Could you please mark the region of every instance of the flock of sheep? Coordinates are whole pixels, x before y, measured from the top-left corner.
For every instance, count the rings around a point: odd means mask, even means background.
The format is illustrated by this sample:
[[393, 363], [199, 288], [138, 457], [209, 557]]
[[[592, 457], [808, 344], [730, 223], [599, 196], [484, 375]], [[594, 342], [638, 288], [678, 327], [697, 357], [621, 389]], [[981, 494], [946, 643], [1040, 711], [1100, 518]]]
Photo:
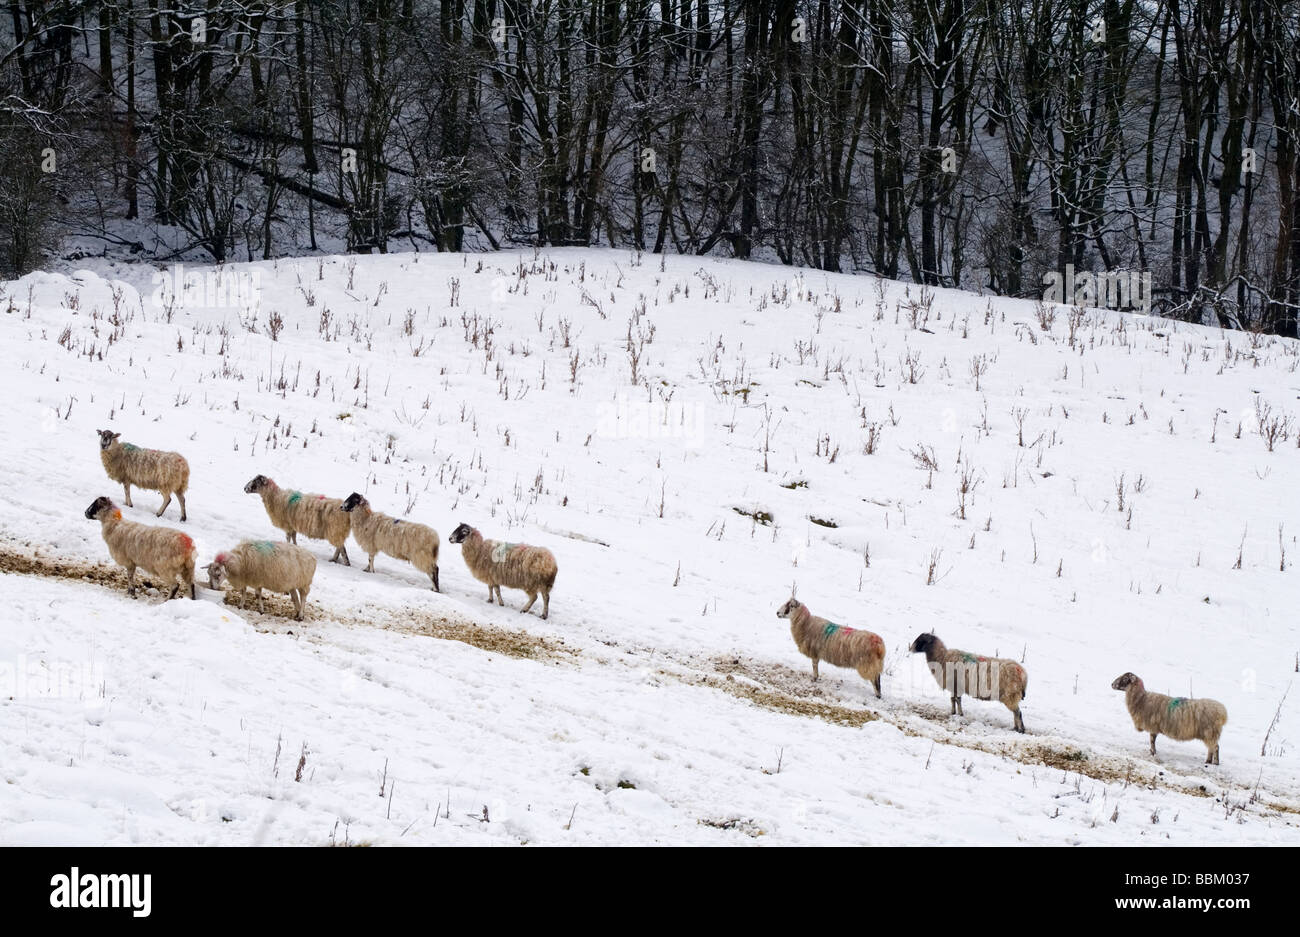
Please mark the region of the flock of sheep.
[[[909, 652], [924, 654], [932, 677], [951, 697], [950, 715], [962, 715], [962, 696], [999, 701], [1013, 713], [1015, 730], [1022, 733], [1026, 732], [1019, 704], [1026, 697], [1027, 673], [1023, 666], [1014, 660], [982, 656], [948, 647], [933, 633], [921, 633], [909, 646]], [[1206, 764], [1219, 764], [1219, 739], [1227, 718], [1226, 708], [1214, 699], [1173, 697], [1147, 691], [1139, 677], [1129, 671], [1112, 682], [1112, 689], [1125, 691], [1127, 707], [1136, 730], [1149, 733], [1151, 754], [1155, 756], [1155, 739], [1160, 734], [1179, 741], [1199, 739], [1207, 745]], [[814, 681], [818, 679], [819, 661], [855, 670], [873, 686], [878, 699], [881, 695], [881, 676], [884, 669], [885, 642], [879, 635], [866, 630], [844, 626], [812, 614], [808, 608], [793, 596], [776, 611], [777, 618], [790, 620], [791, 634], [800, 652], [811, 659]]]
[[[297, 535], [326, 540], [336, 548], [331, 561], [351, 565], [345, 542], [350, 533], [370, 558], [365, 571], [374, 572], [374, 559], [380, 552], [409, 563], [430, 577], [432, 589], [440, 592], [438, 567], [439, 537], [433, 528], [374, 511], [365, 497], [355, 492], [344, 500], [279, 487], [271, 478], [258, 474], [244, 487], [245, 492], [259, 495], [272, 524], [284, 532], [286, 543], [247, 539], [230, 550], [219, 553], [207, 567], [209, 587], [235, 592], [242, 608], [247, 590], [253, 589], [261, 609], [263, 590], [289, 595], [299, 622], [305, 618], [305, 604], [316, 570], [316, 556], [297, 545]], [[85, 517], [100, 521], [102, 535], [114, 561], [128, 570], [128, 595], [134, 596], [136, 569], [141, 569], [171, 586], [170, 598], [175, 598], [183, 587], [196, 599], [195, 575], [197, 551], [191, 538], [179, 530], [127, 521], [109, 497], [99, 497], [86, 510]], [[489, 587], [488, 600], [503, 604], [501, 586], [522, 589], [530, 599], [522, 610], [528, 613], [540, 593], [544, 601], [542, 619], [549, 617], [549, 597], [558, 572], [554, 554], [544, 548], [484, 539], [477, 529], [461, 523], [450, 536], [451, 543], [462, 545], [462, 555], [472, 575]], [[176, 495], [186, 521], [184, 494], [189, 482], [189, 462], [178, 453], [144, 448], [121, 442], [119, 433], [99, 429], [101, 461], [110, 479], [122, 483], [125, 504], [131, 507], [131, 486], [162, 492], [165, 500], [155, 516], [161, 516]]]
[[[350, 563], [345, 544], [350, 533], [370, 558], [365, 571], [374, 573], [374, 559], [380, 552], [407, 562], [430, 577], [433, 590], [439, 591], [438, 565], [439, 537], [431, 527], [376, 512], [359, 492], [342, 500], [280, 487], [260, 473], [245, 486], [245, 493], [258, 494], [273, 525], [285, 532], [286, 543], [250, 539], [218, 555], [207, 567], [209, 587], [236, 592], [242, 608], [246, 591], [253, 588], [261, 608], [263, 589], [289, 595], [301, 622], [316, 566], [316, 557], [296, 544], [298, 534], [327, 541], [336, 548], [330, 562]], [[196, 548], [190, 537], [178, 530], [126, 521], [109, 497], [98, 497], [86, 511], [86, 518], [99, 520], [112, 558], [128, 570], [128, 595], [134, 595], [137, 567], [171, 584], [171, 599], [185, 586], [195, 599]], [[1026, 732], [1019, 705], [1026, 695], [1027, 674], [1021, 663], [947, 648], [935, 634], [922, 633], [909, 645], [909, 652], [923, 653], [938, 685], [951, 693], [951, 714], [962, 715], [962, 696], [999, 701], [1013, 713], [1015, 731]], [[549, 617], [549, 597], [558, 572], [554, 555], [544, 548], [484, 539], [479, 531], [462, 522], [451, 535], [472, 575], [489, 587], [488, 601], [504, 605], [500, 586], [521, 589], [529, 595], [524, 614], [543, 596], [543, 620]], [[1153, 756], [1157, 734], [1181, 741], [1199, 739], [1207, 745], [1207, 764], [1219, 764], [1219, 739], [1228, 714], [1218, 701], [1167, 696], [1147, 691], [1135, 673], [1124, 673], [1111, 686], [1125, 692], [1127, 708], [1137, 730], [1149, 733]], [[775, 613], [788, 621], [798, 650], [812, 660], [813, 680], [817, 680], [819, 661], [856, 670], [880, 696], [886, 644], [878, 634], [837, 624], [814, 614], [793, 596]], [[100, 429], [101, 460], [110, 479], [123, 484], [125, 504], [131, 506], [131, 485], [163, 493], [160, 517], [176, 495], [184, 522], [189, 465], [181, 454], [142, 448], [119, 441], [119, 434]]]

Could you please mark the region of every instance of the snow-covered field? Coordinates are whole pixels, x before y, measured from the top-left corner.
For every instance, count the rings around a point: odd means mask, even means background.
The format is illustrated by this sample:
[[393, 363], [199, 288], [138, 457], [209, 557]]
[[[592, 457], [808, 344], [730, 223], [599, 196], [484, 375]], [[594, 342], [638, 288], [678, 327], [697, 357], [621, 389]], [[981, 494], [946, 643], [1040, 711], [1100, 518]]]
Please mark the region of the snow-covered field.
[[[477, 256], [400, 255], [273, 262], [224, 268], [258, 290], [255, 306], [166, 307], [142, 269], [37, 275], [1, 287], [7, 443], [0, 454], [0, 583], [8, 616], [0, 640], [0, 843], [380, 843], [1300, 844], [1300, 652], [1299, 344], [1096, 310], [1043, 322], [1032, 304], [754, 264], [562, 249]], [[200, 601], [163, 602], [157, 589], [131, 601], [85, 508], [97, 495], [122, 496], [100, 467], [95, 428], [112, 428], [137, 445], [182, 451], [192, 464], [188, 524], [203, 563], [244, 537], [279, 537], [245, 483], [260, 472], [301, 491], [366, 494], [376, 509], [433, 525], [443, 537], [440, 596], [414, 568], [381, 555], [371, 575], [353, 542], [351, 568], [328, 564], [330, 546], [305, 539], [320, 561], [305, 623], [291, 621], [282, 595], [261, 615], [200, 589]], [[491, 607], [446, 536], [463, 521], [494, 537], [549, 546], [561, 566], [548, 621], [518, 614], [523, 593], [505, 589], [506, 608]], [[1022, 660], [1029, 673], [1023, 737], [1000, 704], [968, 700], [958, 718], [908, 642], [931, 629], [955, 647]], [[1155, 692], [1219, 698], [1229, 710], [1220, 767], [1205, 767], [1203, 744], [1161, 739], [1153, 760], [1110, 681], [1131, 669]], [[794, 586], [816, 614], [881, 633], [888, 645], [882, 702], [854, 672], [824, 666], [818, 685], [775, 612]], [[150, 522], [161, 497], [136, 489], [128, 518]], [[180, 527], [176, 503], [160, 523]]]

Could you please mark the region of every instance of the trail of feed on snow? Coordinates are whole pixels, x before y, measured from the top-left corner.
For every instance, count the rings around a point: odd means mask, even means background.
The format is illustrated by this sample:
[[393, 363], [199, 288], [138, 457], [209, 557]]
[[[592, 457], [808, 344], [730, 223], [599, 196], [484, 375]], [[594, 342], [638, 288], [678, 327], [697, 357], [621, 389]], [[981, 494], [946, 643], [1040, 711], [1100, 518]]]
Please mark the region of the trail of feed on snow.
[[[1205, 784], [1189, 777], [1169, 776], [1157, 766], [1103, 753], [1085, 753], [1083, 744], [1055, 736], [1048, 739], [1004, 739], [973, 737], [947, 728], [948, 714], [938, 707], [903, 702], [879, 711], [847, 705], [842, 697], [810, 685], [808, 675], [779, 663], [720, 656], [707, 660], [656, 651], [658, 674], [682, 683], [719, 691], [777, 713], [851, 727], [882, 720], [907, 735], [925, 737], [939, 744], [984, 752], [1034, 767], [1045, 766], [1103, 781], [1158, 788], [1199, 797], [1216, 796]], [[250, 606], [238, 612], [260, 633], [299, 633], [311, 639], [311, 619], [360, 628], [398, 631], [445, 640], [456, 641], [487, 651], [525, 659], [602, 666], [625, 664], [625, 656], [590, 648], [586, 652], [557, 639], [483, 623], [452, 619], [407, 606], [367, 604], [364, 610], [315, 606], [307, 623], [292, 622], [292, 606], [284, 596], [267, 597], [270, 612], [260, 613], [254, 608]], [[118, 590], [125, 589], [126, 575], [119, 567], [41, 555], [0, 539], [0, 572], [85, 582]], [[1293, 822], [1286, 815], [1300, 815], [1300, 800], [1289, 799], [1278, 792], [1255, 790], [1241, 807]], [[145, 578], [142, 584], [146, 595], [162, 596]], [[623, 649], [617, 642], [606, 642], [605, 647]]]

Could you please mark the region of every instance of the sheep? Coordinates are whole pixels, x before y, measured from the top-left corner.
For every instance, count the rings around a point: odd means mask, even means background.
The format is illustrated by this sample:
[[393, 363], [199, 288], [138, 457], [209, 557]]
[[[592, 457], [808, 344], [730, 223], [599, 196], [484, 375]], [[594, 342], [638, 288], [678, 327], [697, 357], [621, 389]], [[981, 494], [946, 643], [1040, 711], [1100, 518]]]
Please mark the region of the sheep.
[[961, 700], [962, 694], [985, 700], [997, 699], [1013, 713], [1015, 731], [1022, 733], [1026, 732], [1020, 709], [1020, 701], [1026, 697], [1027, 674], [1023, 666], [1013, 660], [973, 655], [964, 651], [947, 648], [941, 640], [932, 633], [923, 633], [916, 638], [909, 647], [910, 652], [925, 654], [930, 671], [939, 686], [951, 692], [951, 714], [964, 715]]
[[133, 444], [120, 442], [120, 434], [107, 430], [97, 430], [100, 438], [101, 460], [108, 477], [113, 481], [122, 483], [126, 507], [133, 507], [130, 490], [132, 485], [145, 489], [159, 491], [165, 498], [155, 516], [161, 517], [169, 505], [173, 494], [178, 498], [181, 510], [181, 522], [187, 521], [185, 494], [188, 487], [189, 467], [187, 460], [178, 453], [137, 447]]
[[358, 544], [370, 557], [365, 571], [374, 573], [374, 558], [380, 551], [400, 560], [408, 561], [418, 569], [431, 577], [433, 591], [440, 592], [438, 566], [439, 538], [435, 530], [423, 524], [405, 521], [372, 510], [366, 498], [355, 491], [341, 504], [341, 510], [352, 514], [351, 531]]
[[316, 569], [316, 558], [310, 551], [295, 545], [264, 540], [254, 541], [245, 540], [231, 550], [217, 554], [213, 563], [207, 567], [210, 588], [221, 589], [228, 585], [231, 590], [238, 594], [242, 610], [247, 588], [255, 589], [259, 612], [264, 611], [262, 592], [264, 588], [273, 592], [287, 594], [294, 604], [296, 620], [303, 621], [305, 616], [305, 603]]
[[540, 592], [544, 600], [543, 621], [549, 617], [549, 597], [559, 570], [554, 555], [546, 548], [484, 539], [477, 529], [462, 523], [450, 534], [449, 541], [454, 544], [461, 544], [464, 561], [474, 577], [489, 586], [489, 604], [494, 594], [499, 605], [504, 605], [501, 593], [501, 585], [524, 590], [530, 599], [520, 613], [528, 613]]
[[1156, 755], [1156, 738], [1160, 733], [1176, 741], [1199, 739], [1207, 745], [1206, 764], [1219, 765], [1219, 740], [1222, 730], [1228, 719], [1226, 708], [1218, 701], [1206, 698], [1195, 699], [1169, 696], [1147, 691], [1141, 678], [1130, 671], [1112, 681], [1112, 689], [1125, 691], [1127, 709], [1137, 731], [1150, 733], [1150, 754]]
[[272, 479], [259, 473], [244, 487], [245, 492], [260, 495], [268, 515], [274, 526], [284, 531], [286, 541], [296, 544], [298, 532], [312, 539], [324, 539], [336, 548], [331, 560], [351, 566], [345, 544], [351, 525], [351, 515], [340, 510], [343, 501], [320, 494], [314, 494], [280, 488]]
[[824, 660], [832, 665], [854, 669], [874, 687], [877, 698], [881, 698], [881, 677], [886, 647], [880, 636], [872, 632], [835, 624], [822, 617], [812, 615], [808, 607], [792, 597], [775, 612], [778, 618], [790, 620], [791, 633], [800, 652], [812, 660], [813, 680], [817, 681], [819, 660]]
[[196, 548], [191, 538], [183, 532], [166, 527], [146, 525], [122, 519], [121, 510], [108, 497], [100, 496], [85, 511], [85, 518], [100, 521], [102, 536], [114, 561], [128, 570], [128, 596], [135, 597], [135, 578], [137, 567], [173, 586], [168, 600], [176, 597], [182, 585], [187, 586], [192, 600], [196, 598], [194, 579]]

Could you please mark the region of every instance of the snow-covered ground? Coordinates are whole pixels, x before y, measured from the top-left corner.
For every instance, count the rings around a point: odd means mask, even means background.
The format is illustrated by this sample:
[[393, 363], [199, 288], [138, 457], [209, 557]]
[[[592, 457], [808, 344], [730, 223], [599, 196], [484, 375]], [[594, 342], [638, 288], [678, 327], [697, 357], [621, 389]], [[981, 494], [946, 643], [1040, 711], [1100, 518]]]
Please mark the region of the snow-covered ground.
[[[169, 307], [141, 269], [27, 276], [0, 294], [8, 441], [0, 456], [0, 581], [9, 615], [0, 637], [0, 843], [870, 843], [1223, 844], [1300, 842], [1300, 635], [1299, 344], [1098, 310], [1043, 322], [1032, 304], [764, 265], [599, 251], [562, 250], [472, 256], [399, 255], [272, 262], [224, 268], [256, 293]], [[282, 596], [263, 614], [223, 604], [218, 593], [165, 603], [156, 589], [130, 601], [85, 508], [97, 495], [121, 496], [98, 462], [96, 428], [112, 428], [133, 444], [182, 451], [192, 464], [188, 524], [203, 562], [243, 538], [279, 536], [244, 483], [261, 472], [285, 486], [342, 497], [362, 490], [377, 509], [433, 525], [443, 537], [441, 596], [411, 566], [380, 556], [376, 571], [328, 564], [329, 545], [305, 540], [320, 560], [306, 623], [292, 622]], [[549, 546], [561, 565], [548, 621], [518, 614], [523, 593], [505, 589], [506, 608], [491, 607], [446, 536], [463, 521], [494, 537]], [[931, 629], [953, 646], [1022, 660], [1029, 674], [1023, 737], [1000, 704], [969, 700], [958, 718], [908, 642]], [[1203, 744], [1161, 739], [1153, 760], [1110, 681], [1131, 669], [1155, 692], [1219, 698], [1230, 710], [1219, 767], [1205, 767]], [[853, 672], [824, 666], [818, 685], [775, 612], [793, 587], [816, 614], [881, 633], [888, 645], [883, 701]], [[1294, 423], [1269, 452], [1256, 408]], [[160, 496], [137, 488], [128, 518], [151, 523]], [[180, 527], [175, 503], [160, 523]]]

